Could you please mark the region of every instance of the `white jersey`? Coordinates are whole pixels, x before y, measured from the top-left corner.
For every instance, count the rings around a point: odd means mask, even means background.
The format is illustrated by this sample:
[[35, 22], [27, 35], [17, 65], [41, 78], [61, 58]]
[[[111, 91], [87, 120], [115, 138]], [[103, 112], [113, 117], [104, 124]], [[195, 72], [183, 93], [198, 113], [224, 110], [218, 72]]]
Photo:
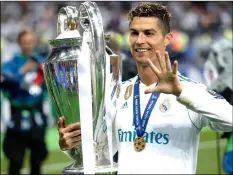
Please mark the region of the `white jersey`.
[[[196, 174], [197, 158], [200, 132], [203, 127], [207, 126], [216, 131], [232, 131], [232, 106], [221, 96], [208, 89], [203, 84], [195, 82], [179, 74], [180, 81], [184, 84], [184, 89], [179, 97], [169, 94], [165, 94], [161, 93], [152, 111], [144, 136], [146, 142], [146, 146], [144, 150], [140, 152], [135, 151], [133, 142], [137, 136], [133, 122], [133, 102], [134, 86], [137, 76], [127, 81], [120, 83], [120, 88], [118, 87], [113, 98], [106, 101], [106, 117], [112, 121], [112, 130], [113, 156], [118, 150], [118, 174]], [[141, 82], [140, 85], [140, 99], [141, 114], [142, 116], [151, 94], [143, 94], [148, 87]], [[64, 151], [65, 154], [74, 159], [76, 154], [75, 149]], [[106, 153], [109, 151], [106, 148]]]
[[[232, 131], [232, 106], [221, 96], [211, 91], [207, 90], [206, 86], [200, 83], [196, 83], [191, 80], [179, 75], [180, 80], [184, 85], [184, 89], [179, 97], [169, 94], [165, 94], [161, 93], [152, 111], [144, 136], [146, 142], [146, 146], [144, 150], [140, 152], [135, 151], [133, 142], [136, 137], [135, 127], [133, 123], [133, 104], [134, 84], [137, 78], [137, 76], [125, 82], [121, 83], [119, 96], [114, 102], [116, 109], [113, 108], [108, 114], [111, 114], [113, 125], [113, 136], [114, 152], [118, 150], [118, 174], [165, 174], [169, 173], [176, 174], [192, 174], [196, 173], [197, 158], [200, 132], [203, 127], [207, 126], [216, 131]], [[140, 98], [141, 114], [142, 116], [151, 94], [144, 94], [144, 92], [147, 88], [141, 81], [140, 86]]]

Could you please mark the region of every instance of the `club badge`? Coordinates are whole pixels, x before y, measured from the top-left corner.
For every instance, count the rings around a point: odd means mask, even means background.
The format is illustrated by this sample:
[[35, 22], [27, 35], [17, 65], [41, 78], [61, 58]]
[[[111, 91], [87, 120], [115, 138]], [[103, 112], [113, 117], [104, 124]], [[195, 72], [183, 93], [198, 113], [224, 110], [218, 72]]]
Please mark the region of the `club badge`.
[[168, 111], [170, 108], [170, 104], [169, 99], [165, 99], [160, 105], [159, 107], [160, 111], [164, 113]]
[[129, 85], [126, 89], [124, 97], [126, 101], [132, 94], [132, 89], [133, 85]]

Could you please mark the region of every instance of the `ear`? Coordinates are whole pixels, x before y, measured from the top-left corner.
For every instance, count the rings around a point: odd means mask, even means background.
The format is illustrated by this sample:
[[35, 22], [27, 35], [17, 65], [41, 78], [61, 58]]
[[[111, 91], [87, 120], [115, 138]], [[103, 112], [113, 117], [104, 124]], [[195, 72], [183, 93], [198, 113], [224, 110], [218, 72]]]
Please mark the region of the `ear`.
[[169, 33], [165, 35], [164, 42], [164, 46], [165, 48], [170, 44], [173, 37], [172, 33]]

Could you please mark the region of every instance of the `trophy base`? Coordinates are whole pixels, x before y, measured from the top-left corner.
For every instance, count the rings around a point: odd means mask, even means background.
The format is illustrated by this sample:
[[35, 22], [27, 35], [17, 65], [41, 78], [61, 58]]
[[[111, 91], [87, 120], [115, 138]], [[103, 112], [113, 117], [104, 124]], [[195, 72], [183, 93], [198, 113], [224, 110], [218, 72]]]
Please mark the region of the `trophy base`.
[[[95, 168], [95, 174], [117, 174], [117, 165], [118, 164], [114, 163], [112, 169], [110, 165], [104, 166], [99, 166]], [[84, 174], [84, 170], [82, 166], [78, 167], [76, 166], [75, 168], [74, 164], [74, 163], [64, 168], [61, 174]]]

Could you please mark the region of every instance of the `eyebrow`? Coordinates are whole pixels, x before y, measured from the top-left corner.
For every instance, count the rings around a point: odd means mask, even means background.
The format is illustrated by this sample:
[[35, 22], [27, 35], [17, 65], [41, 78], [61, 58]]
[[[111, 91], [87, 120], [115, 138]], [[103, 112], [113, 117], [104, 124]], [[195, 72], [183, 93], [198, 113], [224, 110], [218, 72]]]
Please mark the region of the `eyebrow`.
[[[143, 32], [156, 32], [156, 30], [152, 28], [150, 29], [140, 30]], [[130, 31], [138, 31], [136, 32], [141, 31], [133, 28], [130, 28]]]

